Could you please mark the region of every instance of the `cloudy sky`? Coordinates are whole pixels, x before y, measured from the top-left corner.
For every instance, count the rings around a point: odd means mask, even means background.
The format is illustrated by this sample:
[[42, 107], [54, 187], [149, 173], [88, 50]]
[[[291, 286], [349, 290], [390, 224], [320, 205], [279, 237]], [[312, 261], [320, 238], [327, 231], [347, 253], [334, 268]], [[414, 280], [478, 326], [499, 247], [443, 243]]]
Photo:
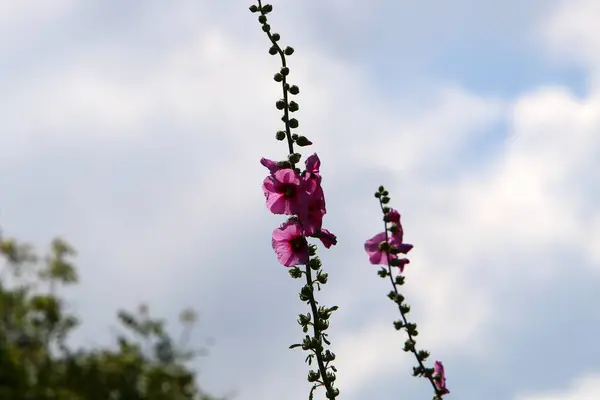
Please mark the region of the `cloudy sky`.
[[[320, 254], [331, 281], [318, 296], [322, 303], [341, 307], [331, 320], [332, 349], [337, 355], [339, 399], [430, 399], [430, 385], [409, 375], [414, 361], [401, 350], [405, 337], [391, 326], [398, 313], [386, 297], [389, 287], [368, 263], [361, 245], [382, 227], [374, 190], [384, 183], [403, 217], [407, 241], [414, 244], [404, 290], [421, 333], [419, 343], [446, 364], [451, 400], [595, 400], [600, 398], [600, 313], [596, 304], [600, 287], [600, 29], [600, 3], [596, 0], [452, 0], [355, 0], [277, 0], [270, 21], [285, 45], [294, 46], [290, 80], [300, 87], [300, 127], [320, 156], [328, 209], [324, 225], [338, 236], [339, 245]], [[56, 234], [67, 238], [79, 251], [82, 286], [67, 293], [74, 309], [86, 322], [73, 339], [80, 345], [111, 343], [115, 309], [148, 302], [154, 313], [175, 320], [180, 308], [191, 306], [201, 313], [192, 341], [200, 347], [209, 336], [216, 339], [209, 356], [199, 360], [200, 382], [215, 395], [235, 392], [238, 400], [305, 400], [309, 389], [303, 352], [286, 350], [303, 336], [295, 318], [307, 309], [296, 297], [300, 287], [277, 262], [270, 246], [270, 233], [284, 218], [268, 214], [260, 186], [266, 171], [257, 160], [285, 158], [286, 146], [273, 138], [281, 123], [274, 105], [280, 89], [272, 79], [279, 61], [268, 55], [269, 44], [246, 0], [117, 1], [113, 0], [0, 0], [0, 224], [5, 233], [44, 247]]]

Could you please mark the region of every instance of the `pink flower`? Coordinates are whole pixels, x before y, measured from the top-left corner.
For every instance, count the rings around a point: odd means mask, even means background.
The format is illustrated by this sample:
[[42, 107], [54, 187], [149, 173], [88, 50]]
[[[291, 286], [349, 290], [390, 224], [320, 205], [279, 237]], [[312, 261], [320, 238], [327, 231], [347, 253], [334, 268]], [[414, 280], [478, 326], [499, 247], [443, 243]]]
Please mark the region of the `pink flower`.
[[305, 190], [305, 183], [297, 173], [291, 169], [280, 169], [273, 174], [265, 178], [263, 185], [263, 191], [265, 195], [267, 208], [274, 214], [280, 214], [293, 215], [298, 214], [300, 210], [306, 209], [308, 200]]
[[319, 238], [325, 247], [325, 248], [329, 248], [332, 246], [337, 244], [337, 240], [336, 236], [327, 230], [326, 229], [322, 229], [322, 230], [313, 236]]
[[321, 175], [319, 174], [320, 164], [320, 160], [316, 153], [307, 158], [305, 162], [306, 169], [303, 174], [304, 178], [306, 179], [309, 184], [309, 192], [313, 192], [320, 186], [322, 179]]
[[270, 173], [273, 174], [283, 168], [281, 168], [277, 166], [277, 162], [265, 158], [261, 158], [260, 163], [267, 168], [268, 168]]
[[436, 388], [442, 395], [449, 394], [450, 392], [446, 387], [446, 380], [444, 368], [442, 362], [438, 361], [435, 361], [434, 366], [434, 373], [433, 377]]
[[[381, 232], [365, 242], [364, 248], [369, 257], [369, 261], [374, 265], [388, 265], [388, 258], [386, 251], [382, 250], [382, 246], [386, 241], [386, 232]], [[388, 236], [388, 244], [396, 246], [400, 251], [400, 253], [405, 254], [412, 249], [412, 245], [399, 242], [397, 237], [392, 236]], [[402, 259], [400, 267], [402, 272], [405, 264], [409, 262]], [[397, 258], [397, 255], [389, 253], [389, 260]]]
[[303, 234], [303, 230], [301, 225], [297, 220], [291, 219], [284, 223], [278, 228], [273, 231], [272, 238], [272, 246], [277, 256], [278, 261], [283, 265], [287, 267], [308, 263], [309, 259], [309, 252], [307, 240]]
[[400, 225], [400, 215], [398, 211], [394, 209], [390, 209], [390, 211], [385, 217], [385, 221], [388, 222], [394, 223], [398, 225]]
[[320, 160], [316, 153], [314, 153], [314, 154], [308, 157], [305, 162], [306, 170], [307, 173], [318, 175], [319, 173], [320, 164]]
[[321, 230], [323, 217], [326, 213], [324, 193], [320, 186], [317, 186], [312, 193], [307, 193], [308, 199], [306, 208], [302, 209], [299, 216], [305, 231], [306, 235], [310, 236]]

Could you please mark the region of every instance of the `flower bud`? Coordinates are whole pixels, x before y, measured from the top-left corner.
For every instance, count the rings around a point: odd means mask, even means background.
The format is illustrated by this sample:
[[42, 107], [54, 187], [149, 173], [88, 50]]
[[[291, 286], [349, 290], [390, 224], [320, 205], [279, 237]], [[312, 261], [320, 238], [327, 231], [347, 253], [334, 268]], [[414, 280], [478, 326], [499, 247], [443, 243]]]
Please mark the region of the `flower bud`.
[[269, 49], [269, 54], [274, 55], [276, 55], [278, 52], [277, 47], [273, 46]]
[[254, 13], [258, 12], [259, 9], [258, 8], [256, 5], [253, 5], [249, 7], [250, 12]]
[[320, 375], [320, 374], [318, 371], [310, 370], [308, 374], [308, 381], [311, 382], [315, 382], [319, 379]]
[[289, 56], [293, 54], [294, 50], [293, 48], [288, 46], [288, 47], [285, 48], [284, 53], [285, 55]]
[[276, 139], [280, 141], [284, 140], [286, 136], [285, 132], [283, 131], [277, 131], [276, 134]]
[[297, 153], [294, 153], [290, 155], [289, 154], [288, 159], [291, 164], [295, 164], [299, 162], [301, 158], [301, 154]]
[[282, 75], [286, 76], [289, 75], [290, 70], [289, 69], [288, 67], [282, 67], [280, 71]]
[[292, 118], [288, 121], [290, 128], [294, 129], [297, 128], [298, 128], [299, 124], [298, 120], [294, 118]]
[[262, 30], [265, 32], [269, 32], [270, 30], [270, 25], [265, 23], [264, 25], [263, 23]]
[[[299, 136], [296, 140], [296, 144], [301, 147], [312, 145], [312, 142], [309, 140], [304, 136]], [[291, 119], [290, 122], [291, 124]]]
[[273, 78], [276, 82], [281, 82], [283, 79], [283, 75], [279, 74], [281, 73], [276, 73]]
[[281, 38], [279, 33], [272, 33], [272, 40], [275, 41], [275, 42], [280, 40], [280, 38]]
[[327, 273], [324, 273], [317, 276], [317, 281], [322, 284], [326, 284], [327, 283], [328, 275]]
[[276, 103], [276, 107], [278, 110], [282, 110], [284, 109], [286, 104], [284, 100], [278, 100]]
[[299, 87], [295, 85], [292, 85], [289, 89], [290, 94], [295, 95], [297, 95], [299, 92]]
[[261, 9], [264, 14], [270, 13], [273, 9], [272, 5], [270, 4], [264, 4]]
[[258, 18], [259, 23], [264, 24], [267, 22], [267, 17], [264, 15], [260, 15]]

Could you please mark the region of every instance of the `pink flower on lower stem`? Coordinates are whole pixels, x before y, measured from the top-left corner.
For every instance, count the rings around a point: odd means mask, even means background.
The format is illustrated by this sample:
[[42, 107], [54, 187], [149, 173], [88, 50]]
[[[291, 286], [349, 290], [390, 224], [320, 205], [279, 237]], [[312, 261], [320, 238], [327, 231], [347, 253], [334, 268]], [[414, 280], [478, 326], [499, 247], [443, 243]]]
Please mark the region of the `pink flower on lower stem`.
[[[386, 251], [382, 249], [382, 245], [386, 242], [386, 232], [381, 232], [365, 242], [364, 248], [369, 257], [369, 261], [374, 265], [388, 265], [388, 256]], [[412, 249], [412, 245], [399, 242], [394, 236], [388, 236], [387, 244], [396, 246], [400, 251], [400, 253], [405, 254]], [[404, 265], [408, 263], [408, 259], [401, 259], [401, 272], [403, 269]], [[399, 256], [389, 253], [389, 260], [397, 258]]]
[[303, 233], [303, 228], [297, 220], [291, 219], [282, 224], [281, 226], [273, 231], [272, 238], [272, 246], [277, 256], [278, 261], [283, 265], [287, 267], [291, 267], [296, 265], [309, 263], [309, 252], [307, 240]]
[[308, 198], [306, 195], [304, 180], [292, 169], [281, 169], [266, 178], [263, 183], [263, 191], [265, 195], [267, 208], [274, 214], [279, 214], [294, 215], [307, 207]]
[[434, 366], [434, 372], [433, 377], [436, 388], [442, 395], [449, 394], [450, 392], [446, 387], [446, 380], [444, 368], [443, 364], [439, 361], [435, 361]]

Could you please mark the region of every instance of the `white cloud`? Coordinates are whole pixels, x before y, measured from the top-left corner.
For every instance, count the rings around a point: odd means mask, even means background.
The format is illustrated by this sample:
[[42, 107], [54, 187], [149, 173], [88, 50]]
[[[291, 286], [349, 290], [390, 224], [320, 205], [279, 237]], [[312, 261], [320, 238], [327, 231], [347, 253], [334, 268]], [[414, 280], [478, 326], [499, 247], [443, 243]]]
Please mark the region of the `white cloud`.
[[516, 400], [595, 400], [600, 398], [600, 374], [590, 374], [573, 381], [568, 389], [562, 390], [549, 390], [534, 394], [522, 394], [515, 397]]

